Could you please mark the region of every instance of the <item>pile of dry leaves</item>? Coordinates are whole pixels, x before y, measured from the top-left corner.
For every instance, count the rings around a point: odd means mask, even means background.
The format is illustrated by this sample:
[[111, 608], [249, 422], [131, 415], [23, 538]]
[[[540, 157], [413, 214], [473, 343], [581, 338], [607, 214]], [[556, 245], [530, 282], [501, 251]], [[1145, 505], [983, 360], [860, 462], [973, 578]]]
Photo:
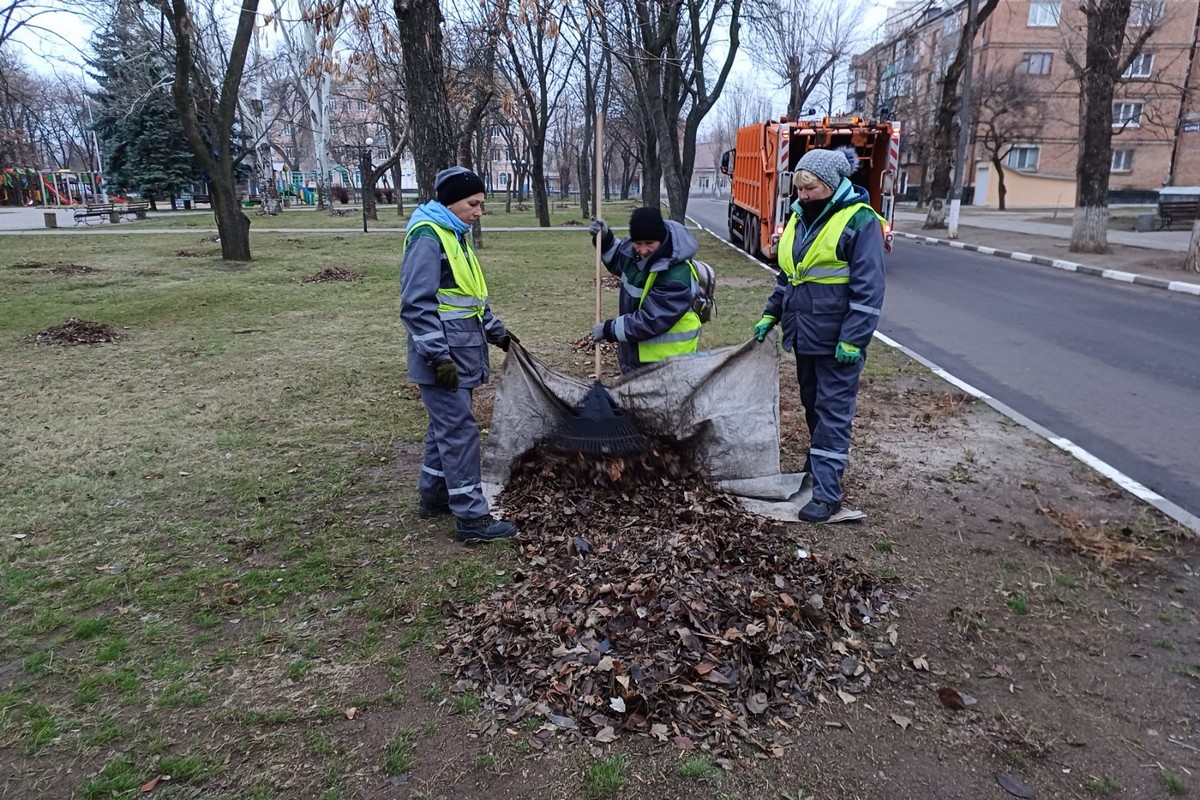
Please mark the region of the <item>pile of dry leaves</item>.
[[[655, 441], [641, 457], [595, 461], [539, 447], [521, 457], [501, 498], [505, 513], [522, 530], [516, 544], [527, 565], [512, 583], [478, 604], [449, 606], [450, 630], [443, 652], [456, 679], [455, 690], [477, 692], [505, 722], [543, 719], [543, 728], [608, 743], [622, 733], [643, 734], [687, 748], [704, 744], [718, 757], [779, 752], [803, 707], [822, 701], [849, 702], [869, 687], [877, 668], [873, 657], [894, 652], [883, 639], [890, 610], [881, 585], [846, 558], [817, 557], [796, 546], [788, 526], [750, 515], [701, 476], [682, 447]], [[867, 637], [881, 631], [874, 649]]]
[[309, 276], [301, 282], [306, 283], [349, 282], [358, 281], [363, 279], [363, 274], [351, 269], [343, 267], [331, 267], [322, 270]]
[[60, 345], [67, 346], [106, 343], [119, 341], [124, 336], [109, 325], [101, 322], [71, 318], [65, 322], [24, 338], [25, 343], [39, 345]]

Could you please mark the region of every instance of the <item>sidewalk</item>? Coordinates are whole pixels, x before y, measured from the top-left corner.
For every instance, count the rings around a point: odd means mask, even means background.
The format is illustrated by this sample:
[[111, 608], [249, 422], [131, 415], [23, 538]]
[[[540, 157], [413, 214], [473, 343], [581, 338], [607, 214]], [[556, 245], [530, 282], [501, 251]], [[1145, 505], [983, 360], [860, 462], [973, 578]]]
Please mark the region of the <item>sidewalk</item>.
[[955, 247], [1124, 282], [1200, 295], [1200, 273], [1184, 271], [1183, 267], [1191, 236], [1191, 230], [1180, 230], [1142, 233], [1110, 228], [1107, 236], [1112, 251], [1107, 254], [1075, 254], [1069, 252], [1071, 210], [1058, 211], [1062, 222], [1045, 221], [1054, 211], [1002, 212], [978, 209], [964, 210], [959, 220], [959, 239], [950, 242], [946, 229], [921, 230], [926, 214], [915, 210], [896, 209], [894, 224], [897, 236], [926, 243]]

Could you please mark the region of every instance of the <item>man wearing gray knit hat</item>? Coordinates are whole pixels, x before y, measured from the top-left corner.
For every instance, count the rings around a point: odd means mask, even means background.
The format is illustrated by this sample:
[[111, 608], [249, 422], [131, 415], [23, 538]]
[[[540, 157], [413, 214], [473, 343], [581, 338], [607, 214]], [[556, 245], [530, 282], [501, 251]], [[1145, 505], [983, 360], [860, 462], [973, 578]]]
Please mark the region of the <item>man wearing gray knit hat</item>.
[[884, 253], [883, 220], [871, 206], [868, 191], [850, 181], [859, 166], [854, 148], [812, 149], [798, 160], [794, 174], [794, 188], [797, 198], [778, 245], [779, 276], [753, 335], [760, 343], [777, 323], [782, 327], [783, 347], [795, 353], [801, 400], [810, 437], [805, 484], [812, 486], [811, 500], [798, 512], [801, 521], [828, 522], [840, 513], [843, 497], [841, 480], [848, 461], [851, 432], [859, 381], [869, 343], [878, 323], [884, 296]]

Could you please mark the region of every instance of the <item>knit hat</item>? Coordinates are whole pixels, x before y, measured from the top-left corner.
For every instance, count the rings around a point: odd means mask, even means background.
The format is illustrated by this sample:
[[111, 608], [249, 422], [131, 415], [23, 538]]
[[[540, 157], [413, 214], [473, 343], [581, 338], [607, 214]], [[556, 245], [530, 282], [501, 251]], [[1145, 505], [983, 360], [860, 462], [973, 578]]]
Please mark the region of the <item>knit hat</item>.
[[667, 229], [658, 207], [640, 207], [633, 211], [630, 218], [630, 240], [635, 242], [646, 241], [655, 241], [662, 242], [667, 238]]
[[485, 187], [482, 179], [473, 172], [461, 166], [455, 166], [439, 171], [435, 177], [434, 186], [437, 201], [448, 206], [474, 194], [485, 193]]
[[796, 172], [803, 170], [811, 173], [832, 189], [836, 189], [843, 178], [848, 178], [857, 171], [860, 162], [853, 147], [841, 147], [833, 150], [821, 149], [810, 150], [799, 161], [796, 167]]

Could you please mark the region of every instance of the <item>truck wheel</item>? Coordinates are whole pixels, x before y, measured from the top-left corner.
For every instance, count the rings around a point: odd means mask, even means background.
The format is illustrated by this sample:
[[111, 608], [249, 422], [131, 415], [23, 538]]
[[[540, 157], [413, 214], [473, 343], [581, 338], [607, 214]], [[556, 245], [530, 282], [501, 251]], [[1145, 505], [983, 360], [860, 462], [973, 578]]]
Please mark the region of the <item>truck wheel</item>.
[[747, 221], [744, 228], [743, 237], [743, 246], [746, 252], [755, 257], [758, 257], [758, 251], [759, 225], [757, 217], [751, 216]]
[[735, 225], [736, 218], [733, 204], [731, 203], [728, 208], [727, 219], [727, 228], [730, 242], [734, 242], [737, 238], [736, 234]]

